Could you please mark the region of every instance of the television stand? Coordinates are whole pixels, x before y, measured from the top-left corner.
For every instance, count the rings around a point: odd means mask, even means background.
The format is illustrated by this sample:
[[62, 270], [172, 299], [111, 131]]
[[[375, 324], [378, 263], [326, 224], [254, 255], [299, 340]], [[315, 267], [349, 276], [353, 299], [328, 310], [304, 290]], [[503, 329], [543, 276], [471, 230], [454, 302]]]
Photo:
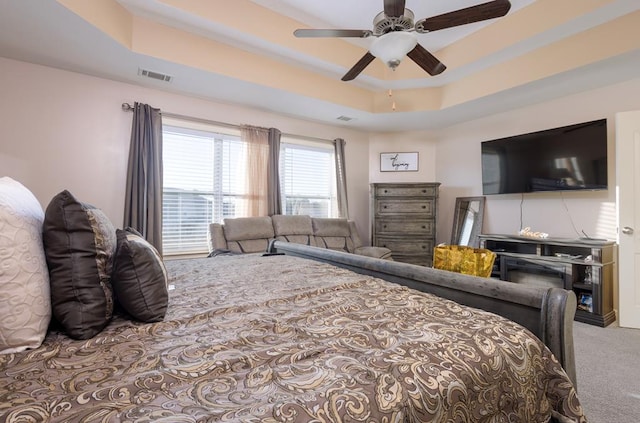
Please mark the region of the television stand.
[[504, 235], [480, 234], [480, 247], [493, 251], [497, 254], [492, 276], [509, 282], [558, 287], [573, 291], [576, 295], [578, 302], [575, 320], [586, 323], [604, 327], [617, 320], [613, 306], [613, 286], [616, 250], [616, 242], [604, 240], [549, 238], [543, 239]]

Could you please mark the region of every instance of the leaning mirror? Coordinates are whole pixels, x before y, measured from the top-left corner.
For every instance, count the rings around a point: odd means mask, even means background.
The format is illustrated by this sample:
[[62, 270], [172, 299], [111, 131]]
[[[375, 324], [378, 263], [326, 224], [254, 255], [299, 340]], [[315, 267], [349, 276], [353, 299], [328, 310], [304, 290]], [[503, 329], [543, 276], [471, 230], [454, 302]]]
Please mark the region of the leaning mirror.
[[483, 218], [485, 202], [485, 197], [457, 197], [455, 205], [451, 244], [467, 246], [478, 248], [479, 244], [479, 235], [482, 231]]

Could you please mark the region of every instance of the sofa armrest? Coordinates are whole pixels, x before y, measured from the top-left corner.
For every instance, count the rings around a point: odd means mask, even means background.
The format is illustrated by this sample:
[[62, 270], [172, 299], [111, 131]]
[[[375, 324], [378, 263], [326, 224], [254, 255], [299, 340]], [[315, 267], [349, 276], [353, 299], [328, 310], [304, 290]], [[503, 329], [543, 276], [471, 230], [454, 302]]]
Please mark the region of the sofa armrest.
[[223, 250], [228, 248], [223, 230], [222, 225], [217, 223], [212, 223], [209, 225], [208, 236], [208, 245], [210, 253], [216, 250]]
[[360, 255], [376, 258], [389, 260], [393, 260], [391, 250], [387, 248], [383, 247], [369, 246], [362, 246], [364, 247], [359, 247], [354, 250], [354, 253]]

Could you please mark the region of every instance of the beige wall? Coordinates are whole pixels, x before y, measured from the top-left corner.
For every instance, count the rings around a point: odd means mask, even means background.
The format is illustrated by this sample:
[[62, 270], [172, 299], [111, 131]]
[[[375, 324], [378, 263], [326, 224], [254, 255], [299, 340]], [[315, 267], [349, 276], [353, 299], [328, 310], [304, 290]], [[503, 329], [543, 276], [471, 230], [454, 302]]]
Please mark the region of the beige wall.
[[[122, 224], [125, 177], [131, 119], [131, 114], [120, 111], [121, 102], [141, 101], [173, 113], [231, 123], [278, 127], [282, 132], [330, 139], [341, 137], [347, 140], [347, 166], [351, 217], [356, 220], [363, 240], [369, 240], [369, 182], [410, 182], [433, 181], [441, 182], [438, 230], [438, 242], [449, 242], [455, 197], [481, 195], [480, 142], [486, 140], [605, 117], [609, 119], [609, 190], [605, 192], [559, 193], [488, 196], [484, 232], [514, 234], [520, 229], [520, 212], [522, 208], [522, 225], [560, 237], [576, 238], [582, 230], [594, 237], [616, 238], [614, 138], [613, 115], [619, 111], [640, 109], [640, 97], [629, 94], [640, 92], [640, 78], [630, 81], [495, 115], [436, 131], [368, 135], [361, 132], [286, 117], [253, 109], [217, 103], [6, 59], [0, 60], [0, 175], [10, 175], [28, 185], [45, 208], [52, 196], [67, 188], [81, 199], [101, 207], [117, 226]], [[419, 172], [379, 172], [379, 153], [395, 151], [419, 151]]]
[[[585, 92], [468, 122], [437, 131], [392, 136], [393, 146], [400, 151], [409, 151], [414, 148], [417, 139], [428, 140], [431, 151], [436, 153], [431, 159], [434, 167], [424, 179], [441, 182], [437, 242], [450, 242], [452, 214], [456, 197], [482, 195], [480, 151], [480, 142], [488, 140], [602, 118], [608, 118], [609, 191], [548, 193], [517, 195], [488, 195], [484, 224], [484, 233], [516, 234], [521, 227], [529, 226], [534, 230], [548, 233], [555, 237], [575, 238], [582, 235], [582, 231], [593, 237], [616, 239], [616, 207], [615, 154], [614, 143], [615, 131], [613, 118], [616, 112], [640, 109], [640, 97], [629, 94], [640, 92], [640, 78], [602, 88]], [[371, 159], [374, 160], [375, 150], [381, 149], [371, 142]], [[372, 172], [371, 180], [376, 180], [378, 175]], [[385, 136], [379, 135], [374, 138], [383, 141]]]
[[[428, 135], [417, 133], [406, 132], [402, 133], [372, 134], [369, 139], [369, 178], [371, 182], [418, 182], [433, 181], [435, 178], [435, 159], [436, 153], [435, 148], [435, 144], [431, 142]], [[380, 172], [380, 154], [388, 152], [418, 152], [418, 171], [384, 172]]]
[[[615, 129], [614, 116], [616, 112], [640, 108], [640, 97], [629, 94], [640, 92], [640, 78], [630, 81], [569, 96], [477, 120], [443, 130], [433, 136], [438, 140], [437, 178], [443, 183], [441, 210], [453, 210], [454, 198], [461, 195], [478, 195], [482, 194], [480, 159], [480, 142], [486, 140], [603, 118], [607, 118], [608, 132], [609, 191], [549, 193], [518, 195], [498, 195], [488, 196], [484, 232], [514, 234], [521, 228], [520, 219], [522, 209], [522, 226], [529, 226], [536, 231], [548, 232], [550, 236], [574, 238], [583, 236], [582, 231], [592, 237], [601, 237], [615, 240], [617, 236], [616, 221]], [[440, 223], [450, 229], [452, 219], [441, 219]]]
[[66, 188], [83, 201], [91, 203], [103, 209], [116, 226], [122, 226], [127, 162], [132, 114], [121, 110], [121, 103], [137, 101], [150, 104], [167, 112], [234, 124], [247, 124], [277, 128], [285, 133], [329, 139], [340, 137], [346, 140], [348, 195], [351, 217], [356, 221], [363, 240], [368, 240], [368, 166], [362, 159], [368, 157], [368, 136], [364, 133], [290, 118], [252, 109], [202, 100], [36, 65], [0, 58], [0, 176], [10, 176], [30, 187], [44, 208], [56, 193]]

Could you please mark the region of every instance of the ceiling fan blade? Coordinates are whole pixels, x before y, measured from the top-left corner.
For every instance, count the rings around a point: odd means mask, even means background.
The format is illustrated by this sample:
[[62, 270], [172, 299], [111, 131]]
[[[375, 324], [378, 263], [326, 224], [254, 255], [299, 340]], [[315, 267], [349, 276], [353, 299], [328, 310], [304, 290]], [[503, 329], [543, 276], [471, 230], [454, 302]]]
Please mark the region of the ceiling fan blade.
[[298, 29], [294, 31], [294, 36], [301, 38], [324, 37], [347, 37], [364, 38], [368, 37], [372, 35], [372, 31], [368, 30], [335, 29]]
[[369, 51], [340, 79], [343, 81], [349, 81], [354, 79], [372, 62], [375, 58]]
[[405, 5], [405, 0], [384, 0], [384, 12], [386, 16], [391, 17], [400, 17], [404, 15]]
[[511, 8], [511, 4], [509, 0], [496, 0], [432, 17], [419, 20], [415, 25], [416, 32], [423, 33], [467, 24], [495, 18], [505, 16]]
[[406, 55], [410, 58], [423, 69], [432, 76], [438, 75], [443, 72], [447, 67], [442, 63], [439, 60], [423, 47], [418, 44]]

